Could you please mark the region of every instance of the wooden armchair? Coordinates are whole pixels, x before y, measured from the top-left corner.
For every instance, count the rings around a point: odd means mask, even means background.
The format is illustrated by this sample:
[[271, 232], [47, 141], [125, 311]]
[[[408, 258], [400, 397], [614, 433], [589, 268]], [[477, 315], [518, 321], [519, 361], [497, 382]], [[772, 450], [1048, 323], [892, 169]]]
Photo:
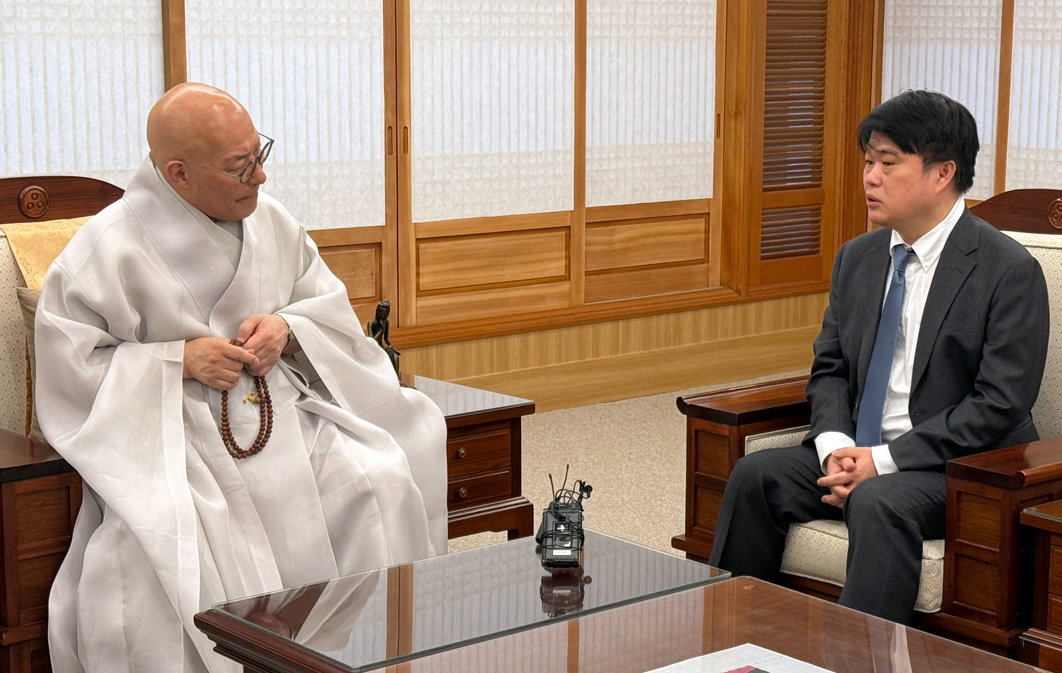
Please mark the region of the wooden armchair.
[[[1039, 259], [1047, 278], [1051, 300], [1053, 329], [1043, 384], [1033, 414], [1043, 440], [965, 457], [949, 462], [946, 539], [924, 543], [922, 582], [916, 612], [918, 626], [1013, 657], [1019, 637], [1032, 620], [1035, 538], [1019, 525], [1019, 514], [1025, 507], [1062, 498], [1062, 374], [1062, 235], [1062, 205], [1062, 190], [1016, 190], [998, 195], [970, 209], [974, 213], [1015, 236]], [[673, 538], [673, 546], [693, 558], [707, 559], [711, 551], [715, 523], [726, 482], [735, 461], [745, 453], [771, 446], [798, 445], [808, 424], [809, 410], [804, 394], [806, 377], [679, 398], [678, 407], [687, 417], [686, 523], [684, 533]], [[844, 580], [847, 531], [842, 523], [822, 521], [790, 526], [782, 567], [785, 584], [820, 597], [836, 599]]]
[[[46, 612], [49, 589], [69, 546], [71, 531], [81, 500], [81, 478], [45, 443], [28, 438], [30, 399], [25, 322], [15, 289], [26, 284], [12, 256], [7, 236], [0, 232], [0, 530], [0, 671], [19, 673], [49, 670], [46, 631]], [[71, 177], [0, 178], [0, 223], [39, 222], [90, 216], [120, 197], [123, 190], [99, 180]]]

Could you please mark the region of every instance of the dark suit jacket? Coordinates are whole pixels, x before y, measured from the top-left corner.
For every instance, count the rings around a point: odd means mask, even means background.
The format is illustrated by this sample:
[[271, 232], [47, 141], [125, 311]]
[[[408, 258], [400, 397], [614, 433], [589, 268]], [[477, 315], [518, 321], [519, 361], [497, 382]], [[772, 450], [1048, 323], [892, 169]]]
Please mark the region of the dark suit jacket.
[[[909, 408], [913, 429], [888, 444], [899, 470], [942, 470], [947, 460], [963, 455], [1038, 439], [1030, 411], [1037, 397], [1045, 363], [1049, 328], [1047, 287], [1040, 266], [1023, 246], [966, 210], [946, 241], [927, 299], [916, 349]], [[815, 357], [807, 390], [812, 413], [811, 430], [804, 443], [813, 446], [813, 438], [824, 431], [841, 431], [854, 438], [858, 409], [883, 302], [886, 277], [890, 269], [890, 229], [881, 229], [860, 236], [843, 245], [835, 258], [829, 302], [814, 348]]]

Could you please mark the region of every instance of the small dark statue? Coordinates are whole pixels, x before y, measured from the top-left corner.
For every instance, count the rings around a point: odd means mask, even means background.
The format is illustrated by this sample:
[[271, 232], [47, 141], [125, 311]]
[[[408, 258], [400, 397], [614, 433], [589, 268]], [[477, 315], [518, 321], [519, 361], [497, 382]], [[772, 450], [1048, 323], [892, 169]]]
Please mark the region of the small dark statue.
[[387, 354], [397, 374], [399, 373], [399, 362], [400, 352], [393, 347], [389, 339], [389, 325], [388, 321], [391, 305], [389, 301], [380, 301], [377, 306], [374, 319], [367, 323], [366, 328], [368, 335], [376, 341]]

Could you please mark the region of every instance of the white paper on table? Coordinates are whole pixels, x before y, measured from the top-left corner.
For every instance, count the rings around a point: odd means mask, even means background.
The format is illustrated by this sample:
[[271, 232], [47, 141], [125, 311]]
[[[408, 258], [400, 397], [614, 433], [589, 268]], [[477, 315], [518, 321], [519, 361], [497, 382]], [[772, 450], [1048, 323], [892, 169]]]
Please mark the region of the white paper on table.
[[752, 644], [746, 643], [735, 647], [693, 658], [654, 670], [648, 673], [730, 673], [750, 667], [769, 673], [834, 673], [828, 670]]

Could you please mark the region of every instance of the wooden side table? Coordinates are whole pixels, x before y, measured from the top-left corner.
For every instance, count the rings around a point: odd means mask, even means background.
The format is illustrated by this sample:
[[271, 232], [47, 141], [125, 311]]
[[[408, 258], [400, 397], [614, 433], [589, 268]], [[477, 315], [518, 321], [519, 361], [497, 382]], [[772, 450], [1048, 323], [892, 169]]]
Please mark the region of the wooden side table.
[[1035, 572], [1035, 591], [1033, 611], [1033, 626], [1024, 633], [1020, 640], [1020, 656], [1025, 661], [1052, 671], [1062, 671], [1062, 499], [1024, 509], [1020, 516], [1020, 523], [1038, 532]]
[[27, 437], [0, 430], [0, 560], [0, 670], [23, 673], [50, 669], [48, 661], [46, 612], [50, 587], [69, 546], [74, 523], [81, 501], [81, 478], [46, 444], [31, 441]]
[[449, 532], [451, 538], [486, 531], [507, 531], [509, 540], [534, 533], [534, 507], [522, 494], [521, 463], [521, 417], [534, 413], [535, 405], [530, 400], [419, 376], [405, 380], [432, 399], [440, 408], [447, 420], [447, 445]]

